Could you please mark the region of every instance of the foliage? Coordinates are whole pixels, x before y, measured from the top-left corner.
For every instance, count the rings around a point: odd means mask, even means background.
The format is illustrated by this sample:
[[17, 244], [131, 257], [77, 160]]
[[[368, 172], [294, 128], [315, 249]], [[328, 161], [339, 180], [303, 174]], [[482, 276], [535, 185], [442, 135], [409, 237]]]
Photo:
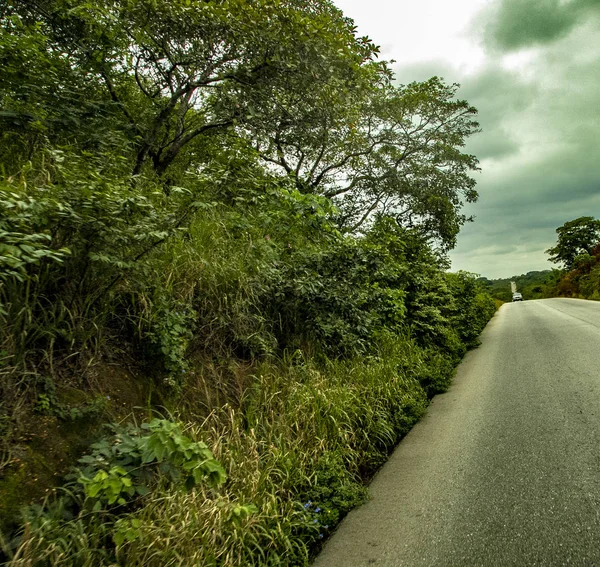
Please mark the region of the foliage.
[[403, 327], [405, 311], [401, 279], [407, 268], [393, 263], [389, 253], [363, 240], [342, 238], [328, 246], [312, 252], [302, 252], [295, 254], [290, 263], [281, 270], [280, 279], [274, 282], [272, 309], [279, 315], [278, 334], [283, 347], [294, 350], [305, 341], [311, 342], [330, 354], [357, 354], [366, 352], [376, 333], [387, 325], [397, 331]]
[[51, 415], [56, 417], [62, 421], [71, 422], [88, 418], [93, 418], [100, 417], [106, 408], [107, 404], [107, 399], [100, 397], [96, 397], [86, 404], [78, 405], [68, 405], [60, 401], [57, 397], [54, 384], [52, 380], [46, 379], [44, 386], [44, 392], [38, 394], [34, 409], [35, 412], [43, 415]]
[[186, 373], [189, 367], [186, 357], [188, 345], [193, 336], [193, 330], [197, 315], [194, 311], [184, 304], [180, 304], [172, 307], [154, 307], [152, 314], [153, 321], [150, 330], [146, 332], [145, 337], [151, 348], [151, 357], [162, 361], [162, 365], [167, 373], [166, 379], [171, 386], [176, 386], [182, 382], [181, 375]]
[[[388, 84], [358, 90], [362, 95], [335, 92], [340, 99], [330, 103], [331, 112], [310, 107], [311, 115], [300, 125], [282, 120], [272, 126], [274, 132], [259, 133], [259, 150], [262, 158], [276, 165], [293, 178], [302, 191], [320, 194], [332, 199], [340, 209], [338, 221], [345, 231], [355, 231], [382, 214], [394, 216], [402, 225], [418, 226], [422, 233], [440, 239], [447, 248], [453, 248], [459, 229], [468, 219], [458, 213], [464, 201], [473, 202], [478, 198], [470, 172], [477, 169], [477, 158], [459, 151], [467, 137], [476, 132], [479, 126], [472, 117], [477, 111], [465, 101], [454, 99], [458, 85], [447, 86], [435, 76], [428, 81], [397, 87]], [[349, 115], [338, 116], [340, 107]]]
[[[397, 442], [424, 412], [427, 399], [417, 380], [401, 369], [409, 360], [419, 365], [420, 351], [413, 342], [388, 338], [370, 360], [328, 361], [324, 367], [298, 357], [287, 362], [265, 363], [257, 367], [254, 383], [239, 410], [228, 407], [214, 410], [203, 426], [193, 425], [187, 432], [192, 440], [201, 435], [227, 473], [227, 482], [214, 489], [203, 482], [190, 491], [176, 490], [170, 483], [152, 482], [152, 491], [131, 505], [130, 487], [121, 480], [126, 477], [116, 467], [128, 470], [134, 486], [142, 483], [134, 474], [145, 449], [156, 455], [146, 429], [132, 447], [129, 433], [117, 428], [117, 435], [96, 446], [82, 463], [86, 478], [93, 480], [101, 470], [104, 474], [88, 486], [101, 489], [90, 501], [90, 505], [100, 497], [104, 510], [95, 512], [86, 507], [74, 516], [56, 509], [32, 510], [27, 517], [28, 527], [10, 565], [19, 565], [33, 557], [38, 565], [93, 565], [103, 561], [129, 565], [178, 565], [183, 560], [190, 564], [223, 565], [307, 565], [312, 552], [351, 508], [363, 500], [366, 492], [361, 480], [380, 466]], [[160, 441], [165, 450], [163, 464], [174, 465], [169, 459], [182, 453], [170, 443]], [[155, 460], [143, 465], [141, 474], [154, 478], [160, 464]], [[168, 426], [151, 426], [151, 430], [164, 433], [178, 427], [167, 421]], [[123, 498], [127, 505], [119, 504], [118, 498]], [[107, 501], [117, 497], [112, 506]]]
[[[219, 133], [262, 112], [262, 104], [270, 97], [281, 95], [290, 83], [308, 81], [315, 75], [348, 74], [375, 53], [370, 42], [357, 39], [352, 26], [332, 4], [323, 0], [307, 4], [293, 0], [282, 2], [263, 0], [250, 4], [236, 0], [217, 2], [139, 2], [119, 4], [97, 0], [82, 5], [76, 1], [57, 0], [45, 3], [43, 9], [33, 3], [13, 6], [12, 25], [26, 34], [37, 34], [70, 75], [80, 75], [87, 89], [93, 84], [94, 98], [109, 107], [110, 115], [121, 122], [117, 129], [135, 140], [133, 173], [139, 174], [148, 159], [157, 173], [163, 175], [185, 146], [199, 138]], [[83, 98], [79, 87], [73, 96]]]
[[580, 217], [564, 224], [556, 230], [558, 236], [557, 245], [545, 251], [550, 255], [549, 261], [563, 264], [563, 269], [544, 272], [545, 278], [531, 290], [536, 295], [530, 294], [535, 297], [554, 297], [559, 296], [592, 299], [600, 299], [600, 270], [598, 266], [600, 262], [600, 222], [592, 217]]
[[183, 481], [187, 489], [191, 489], [205, 479], [212, 486], [216, 487], [222, 484], [226, 478], [225, 472], [204, 443], [193, 441], [182, 432], [181, 425], [167, 420], [154, 419], [149, 423], [143, 423], [140, 428], [130, 425], [125, 428], [113, 425], [114, 436], [91, 445], [91, 453], [82, 457], [79, 461], [80, 467], [74, 474], [77, 482], [83, 486], [85, 497], [93, 504], [93, 509], [97, 511], [108, 505], [118, 504], [123, 505], [135, 495], [146, 495], [156, 482], [157, 474], [165, 475], [175, 482]]
[[403, 229], [394, 218], [380, 217], [363, 238], [339, 238], [311, 253], [304, 251], [291, 256], [290, 263], [284, 266], [275, 282], [274, 299], [271, 303], [279, 319], [275, 329], [281, 346], [293, 350], [308, 341], [330, 355], [367, 353], [376, 337], [384, 331], [402, 333], [405, 326], [410, 326], [412, 336], [423, 344], [434, 344], [453, 355], [462, 356], [465, 344], [471, 347], [495, 309], [483, 289], [471, 274], [444, 275], [445, 260], [431, 250], [419, 231]]
[[[127, 423], [143, 412], [176, 411], [188, 425], [157, 418], [144, 425], [115, 425], [108, 439], [92, 426], [84, 443], [94, 442], [68, 483], [44, 504], [27, 508], [19, 535], [4, 551], [12, 565], [303, 565], [348, 510], [365, 498], [364, 483], [423, 412], [429, 398], [448, 387], [453, 368], [493, 313], [490, 301], [472, 274], [449, 274], [446, 255], [464, 221], [461, 206], [478, 198], [470, 174], [477, 169], [477, 159], [461, 150], [477, 127], [474, 109], [439, 78], [397, 87], [388, 63], [375, 61], [379, 50], [329, 0], [115, 1], [50, 0], [42, 2], [9, 2], [0, 9], [0, 347], [0, 467], [18, 475], [45, 465], [25, 434], [40, 419], [66, 424], [87, 417]], [[145, 396], [112, 404], [104, 394], [139, 387]], [[108, 371], [118, 366], [131, 368], [125, 379]], [[29, 455], [28, 468], [19, 469], [17, 455]], [[68, 400], [65, 390], [83, 394]], [[579, 270], [595, 269], [582, 260]]]
[[449, 284], [454, 302], [454, 308], [453, 319], [461, 341], [468, 347], [476, 346], [477, 338], [495, 311], [495, 305], [492, 298], [486, 292], [485, 287], [476, 275], [465, 272], [459, 272], [455, 274], [446, 274], [446, 278]]
[[546, 251], [550, 256], [549, 261], [563, 264], [563, 269], [536, 271], [506, 279], [492, 280], [482, 279], [483, 284], [491, 295], [504, 301], [511, 301], [510, 281], [514, 281], [525, 299], [533, 299], [562, 296], [567, 297], [578, 297], [590, 299], [600, 299], [600, 271], [598, 267], [600, 260], [600, 222], [592, 217], [579, 217], [562, 225], [556, 229], [558, 236], [557, 244]]
[[592, 217], [581, 217], [567, 222], [556, 230], [558, 237], [557, 245], [545, 251], [550, 255], [549, 261], [556, 263], [561, 263], [567, 271], [573, 269], [577, 258], [581, 255], [587, 255], [589, 256], [600, 240], [600, 220], [597, 220]]
[[[7, 213], [2, 222], [2, 261], [11, 265], [3, 273], [0, 285], [0, 340], [15, 365], [25, 364], [27, 352], [87, 347], [110, 324], [122, 325], [112, 308], [122, 295], [124, 282], [143, 278], [148, 255], [171, 235], [178, 233], [196, 206], [190, 191], [174, 189], [168, 201], [149, 184], [142, 190], [132, 192], [131, 187], [114, 168], [101, 163], [101, 156], [75, 156], [71, 152], [51, 151], [48, 155], [47, 180], [30, 183], [28, 177], [8, 179], [5, 184], [11, 189], [4, 201]], [[172, 343], [166, 356], [176, 357], [167, 370], [174, 370], [179, 355]], [[174, 338], [175, 343], [180, 344], [184, 338]], [[178, 330], [171, 328], [171, 338]]]
[[[467, 138], [477, 131], [476, 110], [465, 101], [454, 99], [459, 85], [446, 85], [438, 78], [395, 88], [387, 64], [373, 62], [379, 50], [366, 38], [356, 38], [356, 28], [327, 0], [311, 2], [261, 0], [250, 7], [238, 1], [173, 3], [139, 2], [121, 5], [95, 0], [82, 7], [69, 0], [46, 2], [43, 10], [33, 3], [12, 5], [4, 25], [17, 38], [4, 41], [11, 73], [7, 74], [4, 104], [6, 116], [28, 116], [54, 144], [66, 138], [72, 143], [74, 130], [84, 137], [75, 143], [88, 149], [91, 135], [104, 147], [121, 142], [136, 177], [148, 167], [172, 184], [192, 163], [210, 166], [215, 136], [226, 140], [232, 133], [256, 147], [257, 157], [293, 179], [300, 192], [320, 194], [335, 200], [341, 210], [337, 221], [346, 230], [355, 231], [377, 212], [396, 215], [403, 224], [418, 225], [424, 233], [440, 238], [450, 249], [462, 224], [468, 219], [459, 213], [464, 201], [471, 202], [478, 198], [470, 172], [477, 169], [476, 157], [460, 152]], [[41, 85], [22, 81], [25, 67], [33, 58], [38, 68], [42, 58], [51, 71], [40, 72]], [[65, 104], [57, 103], [52, 83], [66, 81], [71, 89]], [[88, 128], [102, 114], [111, 135], [103, 137]], [[74, 120], [68, 132], [60, 127], [68, 115]]]
[[66, 255], [71, 251], [67, 247], [56, 250], [49, 248], [52, 238], [49, 234], [42, 232], [35, 232], [34, 224], [44, 208], [45, 203], [36, 200], [29, 196], [25, 196], [2, 189], [0, 193], [0, 279], [7, 281], [11, 279], [24, 283], [27, 273], [27, 268], [41, 264], [44, 260], [62, 263]]
[[596, 245], [591, 251], [591, 254], [584, 253], [577, 256], [574, 261], [570, 270], [556, 271], [553, 279], [548, 286], [548, 293], [553, 296], [576, 297], [596, 300], [600, 299], [600, 245]]

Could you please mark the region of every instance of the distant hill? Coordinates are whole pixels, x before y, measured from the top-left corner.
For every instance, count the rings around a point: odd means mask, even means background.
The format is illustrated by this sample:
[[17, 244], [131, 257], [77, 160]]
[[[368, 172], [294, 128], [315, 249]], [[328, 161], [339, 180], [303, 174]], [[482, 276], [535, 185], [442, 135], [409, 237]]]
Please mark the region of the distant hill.
[[555, 281], [556, 276], [553, 270], [544, 270], [542, 271], [531, 271], [525, 274], [513, 276], [509, 278], [493, 279], [489, 279], [484, 277], [480, 278], [489, 291], [492, 296], [503, 301], [512, 301], [512, 296], [510, 282], [513, 281], [517, 284], [517, 290], [522, 293], [525, 300], [530, 299], [537, 299], [546, 297], [546, 288]]

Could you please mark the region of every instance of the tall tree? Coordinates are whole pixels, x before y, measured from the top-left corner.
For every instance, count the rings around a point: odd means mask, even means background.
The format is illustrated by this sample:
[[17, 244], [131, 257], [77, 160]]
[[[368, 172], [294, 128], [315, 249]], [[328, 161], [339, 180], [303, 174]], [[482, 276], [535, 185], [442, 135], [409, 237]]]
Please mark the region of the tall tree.
[[440, 239], [446, 247], [452, 247], [460, 227], [467, 219], [460, 211], [463, 203], [476, 201], [475, 181], [469, 174], [477, 169], [478, 161], [475, 157], [461, 151], [466, 139], [478, 130], [478, 124], [474, 119], [476, 109], [463, 100], [454, 99], [458, 85], [447, 85], [437, 77], [425, 82], [396, 87], [392, 85], [386, 67], [364, 66], [361, 88], [340, 88], [329, 81], [324, 85], [326, 94], [323, 106], [310, 105], [310, 113], [297, 109], [307, 117], [302, 122], [291, 122], [281, 116], [270, 132], [256, 133], [257, 148], [263, 159], [294, 177], [300, 190], [319, 194], [333, 199], [340, 208], [340, 222], [347, 231], [358, 230], [377, 214], [393, 215], [403, 226], [420, 228], [425, 234]]
[[549, 261], [556, 263], [562, 263], [564, 267], [568, 270], [572, 268], [577, 257], [582, 254], [590, 254], [600, 241], [600, 220], [596, 220], [594, 217], [584, 216], [567, 222], [557, 229], [558, 239], [556, 246], [550, 248], [545, 252], [550, 255]]
[[[422, 83], [394, 87], [392, 74], [386, 63], [375, 60], [379, 50], [366, 38], [357, 38], [355, 26], [328, 0], [130, 0], [126, 2], [114, 0], [23, 0], [11, 2], [1, 18], [14, 71], [0, 81], [1, 111], [15, 122], [41, 124], [64, 142], [87, 151], [111, 144], [129, 157], [129, 169], [135, 176], [151, 168], [167, 185], [175, 184], [179, 172], [198, 171], [214, 158], [213, 150], [221, 144], [232, 154], [231, 135], [254, 147], [254, 159], [260, 159], [269, 169], [292, 179], [302, 193], [328, 197], [338, 206], [338, 224], [347, 232], [363, 231], [378, 215], [392, 215], [402, 226], [419, 229], [425, 236], [437, 239], [446, 250], [453, 246], [460, 227], [468, 220], [461, 212], [464, 203], [476, 200], [475, 182], [470, 174], [478, 168], [477, 158], [462, 151], [466, 139], [477, 130], [476, 109], [456, 97], [458, 85], [448, 85], [436, 77]], [[37, 70], [50, 69], [32, 81], [21, 81], [33, 60]]]
[[[315, 74], [326, 74], [336, 67], [351, 68], [370, 58], [373, 52], [372, 45], [355, 37], [355, 28], [329, 0], [168, 0], [91, 0], [83, 4], [78, 0], [24, 0], [12, 6], [12, 12], [45, 34], [48, 49], [58, 54], [100, 87], [106, 98], [112, 101], [123, 119], [123, 126], [136, 141], [133, 173], [137, 175], [148, 161], [161, 176], [190, 142], [205, 134], [222, 131], [244, 122], [247, 112], [252, 112], [252, 105], [244, 102], [253, 90], [282, 89], [295, 77], [311, 77]], [[254, 93], [250, 98], [256, 100], [261, 98]]]

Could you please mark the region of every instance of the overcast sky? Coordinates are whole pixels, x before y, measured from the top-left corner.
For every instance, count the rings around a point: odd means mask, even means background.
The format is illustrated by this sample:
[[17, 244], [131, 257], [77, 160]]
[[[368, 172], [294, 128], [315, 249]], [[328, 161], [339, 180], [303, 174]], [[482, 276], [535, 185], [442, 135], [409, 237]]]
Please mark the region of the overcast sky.
[[454, 270], [463, 269], [492, 278], [505, 277], [552, 267], [543, 251], [556, 242], [555, 228], [581, 215], [600, 218], [600, 0], [418, 0], [333, 0], [355, 22], [360, 35], [368, 35], [381, 49], [383, 59], [394, 59], [397, 79], [402, 83], [426, 79], [434, 75], [462, 85], [458, 94], [479, 109], [479, 118], [483, 131], [470, 140], [467, 150], [480, 158], [482, 172], [477, 174], [479, 201], [464, 210], [476, 220], [463, 228], [451, 257]]

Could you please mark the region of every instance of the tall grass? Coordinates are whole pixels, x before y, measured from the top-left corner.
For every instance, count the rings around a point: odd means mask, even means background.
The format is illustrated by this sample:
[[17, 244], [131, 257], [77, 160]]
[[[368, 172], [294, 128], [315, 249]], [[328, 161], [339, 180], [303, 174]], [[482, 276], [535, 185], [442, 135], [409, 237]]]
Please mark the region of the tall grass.
[[[290, 361], [263, 363], [256, 368], [253, 383], [239, 409], [226, 405], [213, 411], [202, 424], [190, 424], [188, 432], [193, 438], [206, 441], [228, 472], [228, 482], [220, 490], [201, 488], [190, 492], [164, 487], [143, 500], [137, 509], [122, 515], [82, 513], [72, 520], [43, 514], [25, 526], [22, 542], [8, 565], [12, 566], [37, 565], [76, 566], [108, 565], [147, 566], [205, 565], [209, 566], [304, 565], [343, 516], [365, 498], [364, 480], [380, 466], [394, 446], [425, 410], [427, 396], [417, 380], [399, 371], [400, 361], [410, 350], [416, 364], [421, 364], [420, 351], [406, 338], [381, 347], [380, 354], [367, 361], [326, 361], [320, 365], [294, 358]], [[111, 538], [130, 525], [129, 539], [117, 546]]]

